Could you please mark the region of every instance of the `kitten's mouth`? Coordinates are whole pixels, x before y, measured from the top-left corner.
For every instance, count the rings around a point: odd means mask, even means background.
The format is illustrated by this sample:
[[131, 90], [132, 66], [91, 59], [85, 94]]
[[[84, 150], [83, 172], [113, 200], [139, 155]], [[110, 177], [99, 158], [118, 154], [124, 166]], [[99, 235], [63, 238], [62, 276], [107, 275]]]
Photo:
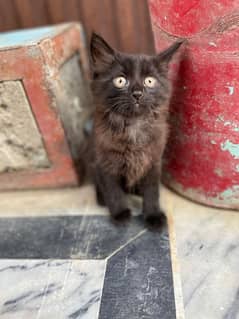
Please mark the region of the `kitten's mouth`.
[[133, 103], [132, 103], [134, 107], [138, 108], [142, 103], [140, 100], [134, 100]]
[[132, 111], [136, 114], [140, 113], [142, 109], [142, 103], [139, 101], [135, 101], [132, 106]]
[[142, 112], [142, 104], [139, 102], [135, 102], [133, 105], [132, 111], [132, 115], [137, 116], [139, 116]]

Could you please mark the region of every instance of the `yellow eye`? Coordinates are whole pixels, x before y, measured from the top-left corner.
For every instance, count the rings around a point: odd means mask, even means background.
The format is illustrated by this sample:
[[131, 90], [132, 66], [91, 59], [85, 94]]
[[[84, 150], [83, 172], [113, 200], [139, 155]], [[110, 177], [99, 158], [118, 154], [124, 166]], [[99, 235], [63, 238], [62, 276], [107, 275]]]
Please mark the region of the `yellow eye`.
[[117, 77], [113, 79], [113, 83], [116, 88], [123, 88], [127, 85], [127, 81], [125, 77], [121, 76], [119, 77]]
[[155, 87], [157, 83], [157, 79], [153, 77], [146, 77], [144, 81], [144, 84], [146, 87], [153, 88]]

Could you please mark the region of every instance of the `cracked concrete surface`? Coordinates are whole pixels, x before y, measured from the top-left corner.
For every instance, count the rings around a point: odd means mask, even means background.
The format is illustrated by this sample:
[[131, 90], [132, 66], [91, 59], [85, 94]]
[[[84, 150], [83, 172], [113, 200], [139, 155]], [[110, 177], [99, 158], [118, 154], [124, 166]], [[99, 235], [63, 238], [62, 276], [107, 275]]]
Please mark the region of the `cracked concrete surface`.
[[33, 168], [34, 167], [38, 168], [49, 167], [49, 161], [41, 139], [41, 136], [39, 132], [28, 102], [24, 89], [20, 80], [15, 81], [10, 81], [0, 82], [0, 163], [0, 172]]

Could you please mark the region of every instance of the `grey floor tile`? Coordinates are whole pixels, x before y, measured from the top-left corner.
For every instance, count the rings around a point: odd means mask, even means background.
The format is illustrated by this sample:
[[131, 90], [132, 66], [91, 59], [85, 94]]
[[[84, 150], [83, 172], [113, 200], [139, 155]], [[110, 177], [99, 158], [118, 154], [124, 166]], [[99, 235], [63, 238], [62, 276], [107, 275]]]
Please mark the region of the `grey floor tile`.
[[109, 259], [107, 267], [102, 299], [99, 319], [107, 319], [111, 318], [118, 319], [171, 319], [176, 318], [172, 272], [168, 232], [166, 228], [163, 233], [154, 233], [147, 231], [130, 243], [116, 254]]
[[124, 225], [114, 225], [110, 220], [108, 216], [61, 216], [59, 217], [45, 217], [23, 218], [0, 218], [0, 258], [38, 258], [42, 259], [49, 258], [63, 259], [67, 258], [74, 259], [104, 259], [139, 233], [145, 227], [139, 218], [134, 217], [130, 222]]

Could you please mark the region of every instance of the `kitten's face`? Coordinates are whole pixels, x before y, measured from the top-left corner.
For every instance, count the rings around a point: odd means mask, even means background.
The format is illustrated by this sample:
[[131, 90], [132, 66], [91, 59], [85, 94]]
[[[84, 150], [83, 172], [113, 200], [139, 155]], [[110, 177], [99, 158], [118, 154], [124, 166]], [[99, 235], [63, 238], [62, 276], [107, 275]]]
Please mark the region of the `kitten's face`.
[[91, 44], [91, 52], [93, 68], [93, 81], [92, 85], [96, 103], [103, 107], [105, 112], [113, 112], [121, 115], [125, 117], [130, 117], [144, 115], [148, 113], [159, 111], [161, 105], [167, 102], [170, 96], [170, 84], [167, 78], [168, 63], [173, 54], [177, 50], [181, 43], [177, 43], [161, 54], [156, 56], [134, 55], [129, 55], [117, 52], [110, 47], [102, 38], [97, 35], [93, 34]]

